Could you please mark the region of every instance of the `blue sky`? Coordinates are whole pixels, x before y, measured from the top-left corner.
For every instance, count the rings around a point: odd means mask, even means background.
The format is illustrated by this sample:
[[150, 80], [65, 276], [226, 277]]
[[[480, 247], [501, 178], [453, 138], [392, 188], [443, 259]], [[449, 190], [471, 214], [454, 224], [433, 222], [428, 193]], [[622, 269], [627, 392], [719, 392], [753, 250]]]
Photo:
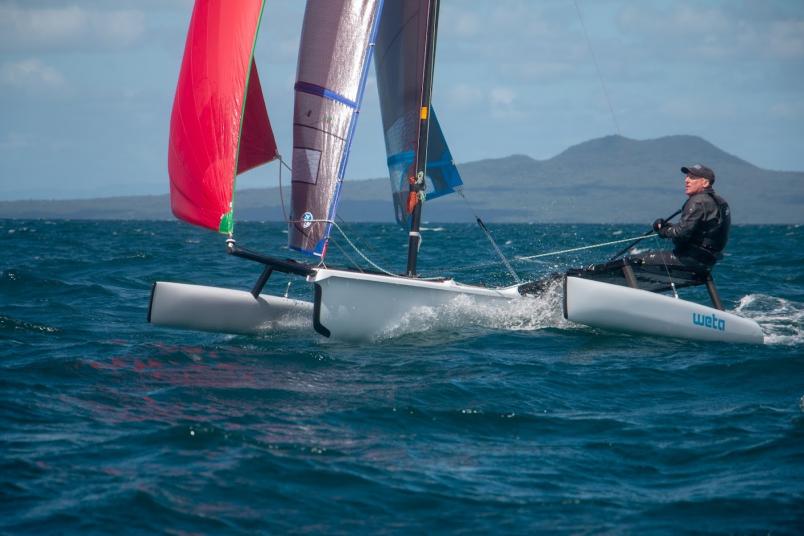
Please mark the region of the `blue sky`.
[[[645, 139], [674, 134], [695, 134], [762, 168], [804, 171], [804, 0], [442, 0], [434, 104], [457, 162], [521, 153], [540, 159], [552, 157], [573, 144], [617, 132], [630, 138]], [[74, 198], [167, 192], [166, 150], [170, 110], [192, 5], [191, 0], [0, 0], [0, 199]], [[291, 154], [290, 129], [298, 37], [304, 8], [302, 0], [267, 0], [256, 55], [268, 107], [282, 154]], [[348, 179], [386, 176], [384, 146], [372, 72], [351, 156]], [[237, 188], [276, 185], [277, 167], [272, 164], [240, 176]], [[576, 7], [577, 1], [604, 81], [601, 85]]]

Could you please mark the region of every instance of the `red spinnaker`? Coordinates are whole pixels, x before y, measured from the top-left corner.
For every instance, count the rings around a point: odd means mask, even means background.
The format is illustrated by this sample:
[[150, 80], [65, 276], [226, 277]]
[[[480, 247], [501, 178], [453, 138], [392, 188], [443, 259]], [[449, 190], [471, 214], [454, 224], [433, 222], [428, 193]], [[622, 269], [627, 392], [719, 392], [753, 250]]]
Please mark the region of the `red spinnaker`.
[[253, 51], [263, 6], [263, 0], [196, 0], [188, 33], [171, 116], [168, 162], [172, 210], [175, 216], [190, 223], [225, 233], [232, 231], [232, 205], [235, 175], [276, 159], [277, 150], [253, 57]]

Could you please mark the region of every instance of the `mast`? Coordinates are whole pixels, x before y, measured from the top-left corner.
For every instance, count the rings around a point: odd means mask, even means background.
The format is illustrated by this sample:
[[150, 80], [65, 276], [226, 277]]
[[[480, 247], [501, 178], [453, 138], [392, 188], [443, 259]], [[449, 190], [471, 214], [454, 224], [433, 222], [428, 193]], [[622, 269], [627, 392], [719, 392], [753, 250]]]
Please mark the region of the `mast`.
[[420, 232], [420, 227], [422, 207], [422, 193], [424, 193], [430, 118], [430, 110], [434, 69], [436, 41], [439, 7], [439, 0], [432, 0], [429, 5], [427, 37], [426, 36], [425, 65], [420, 112], [419, 141], [416, 154], [415, 175], [410, 178], [410, 191], [409, 196], [415, 196], [416, 200], [412, 215], [411, 228], [409, 234], [409, 242], [407, 266], [406, 274], [410, 277], [416, 276], [416, 269], [418, 250], [421, 241]]

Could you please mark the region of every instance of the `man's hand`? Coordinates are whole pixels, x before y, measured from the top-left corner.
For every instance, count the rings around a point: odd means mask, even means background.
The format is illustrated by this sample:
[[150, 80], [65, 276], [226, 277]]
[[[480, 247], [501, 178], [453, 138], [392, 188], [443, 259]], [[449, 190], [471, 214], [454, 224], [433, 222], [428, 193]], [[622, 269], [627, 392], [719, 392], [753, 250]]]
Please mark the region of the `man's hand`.
[[653, 230], [659, 233], [663, 227], [664, 228], [667, 224], [667, 223], [664, 219], [660, 218], [654, 221], [653, 226]]

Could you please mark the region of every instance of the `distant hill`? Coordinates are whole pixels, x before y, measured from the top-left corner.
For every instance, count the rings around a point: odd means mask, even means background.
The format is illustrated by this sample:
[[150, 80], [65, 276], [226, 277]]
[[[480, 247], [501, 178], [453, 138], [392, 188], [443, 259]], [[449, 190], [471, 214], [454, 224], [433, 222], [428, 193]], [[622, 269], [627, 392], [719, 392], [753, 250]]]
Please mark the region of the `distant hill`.
[[[679, 168], [684, 164], [704, 163], [715, 170], [717, 177], [715, 188], [731, 203], [734, 222], [747, 224], [804, 223], [804, 173], [764, 170], [725, 152], [699, 137], [678, 135], [649, 140], [634, 140], [619, 136], [609, 136], [588, 141], [572, 147], [552, 158], [539, 161], [520, 154], [458, 165], [466, 185], [465, 194], [475, 209], [485, 220], [500, 222], [646, 223], [675, 211], [684, 201], [683, 178]], [[31, 201], [0, 201], [0, 218], [116, 219], [171, 219], [168, 195], [75, 200]], [[338, 215], [347, 221], [393, 221], [393, 214], [387, 178], [358, 181], [346, 179]], [[238, 190], [235, 204], [237, 218], [243, 220], [283, 220], [278, 188]], [[472, 221], [472, 216], [459, 196], [448, 196], [433, 201], [425, 207], [425, 220], [435, 222]]]

